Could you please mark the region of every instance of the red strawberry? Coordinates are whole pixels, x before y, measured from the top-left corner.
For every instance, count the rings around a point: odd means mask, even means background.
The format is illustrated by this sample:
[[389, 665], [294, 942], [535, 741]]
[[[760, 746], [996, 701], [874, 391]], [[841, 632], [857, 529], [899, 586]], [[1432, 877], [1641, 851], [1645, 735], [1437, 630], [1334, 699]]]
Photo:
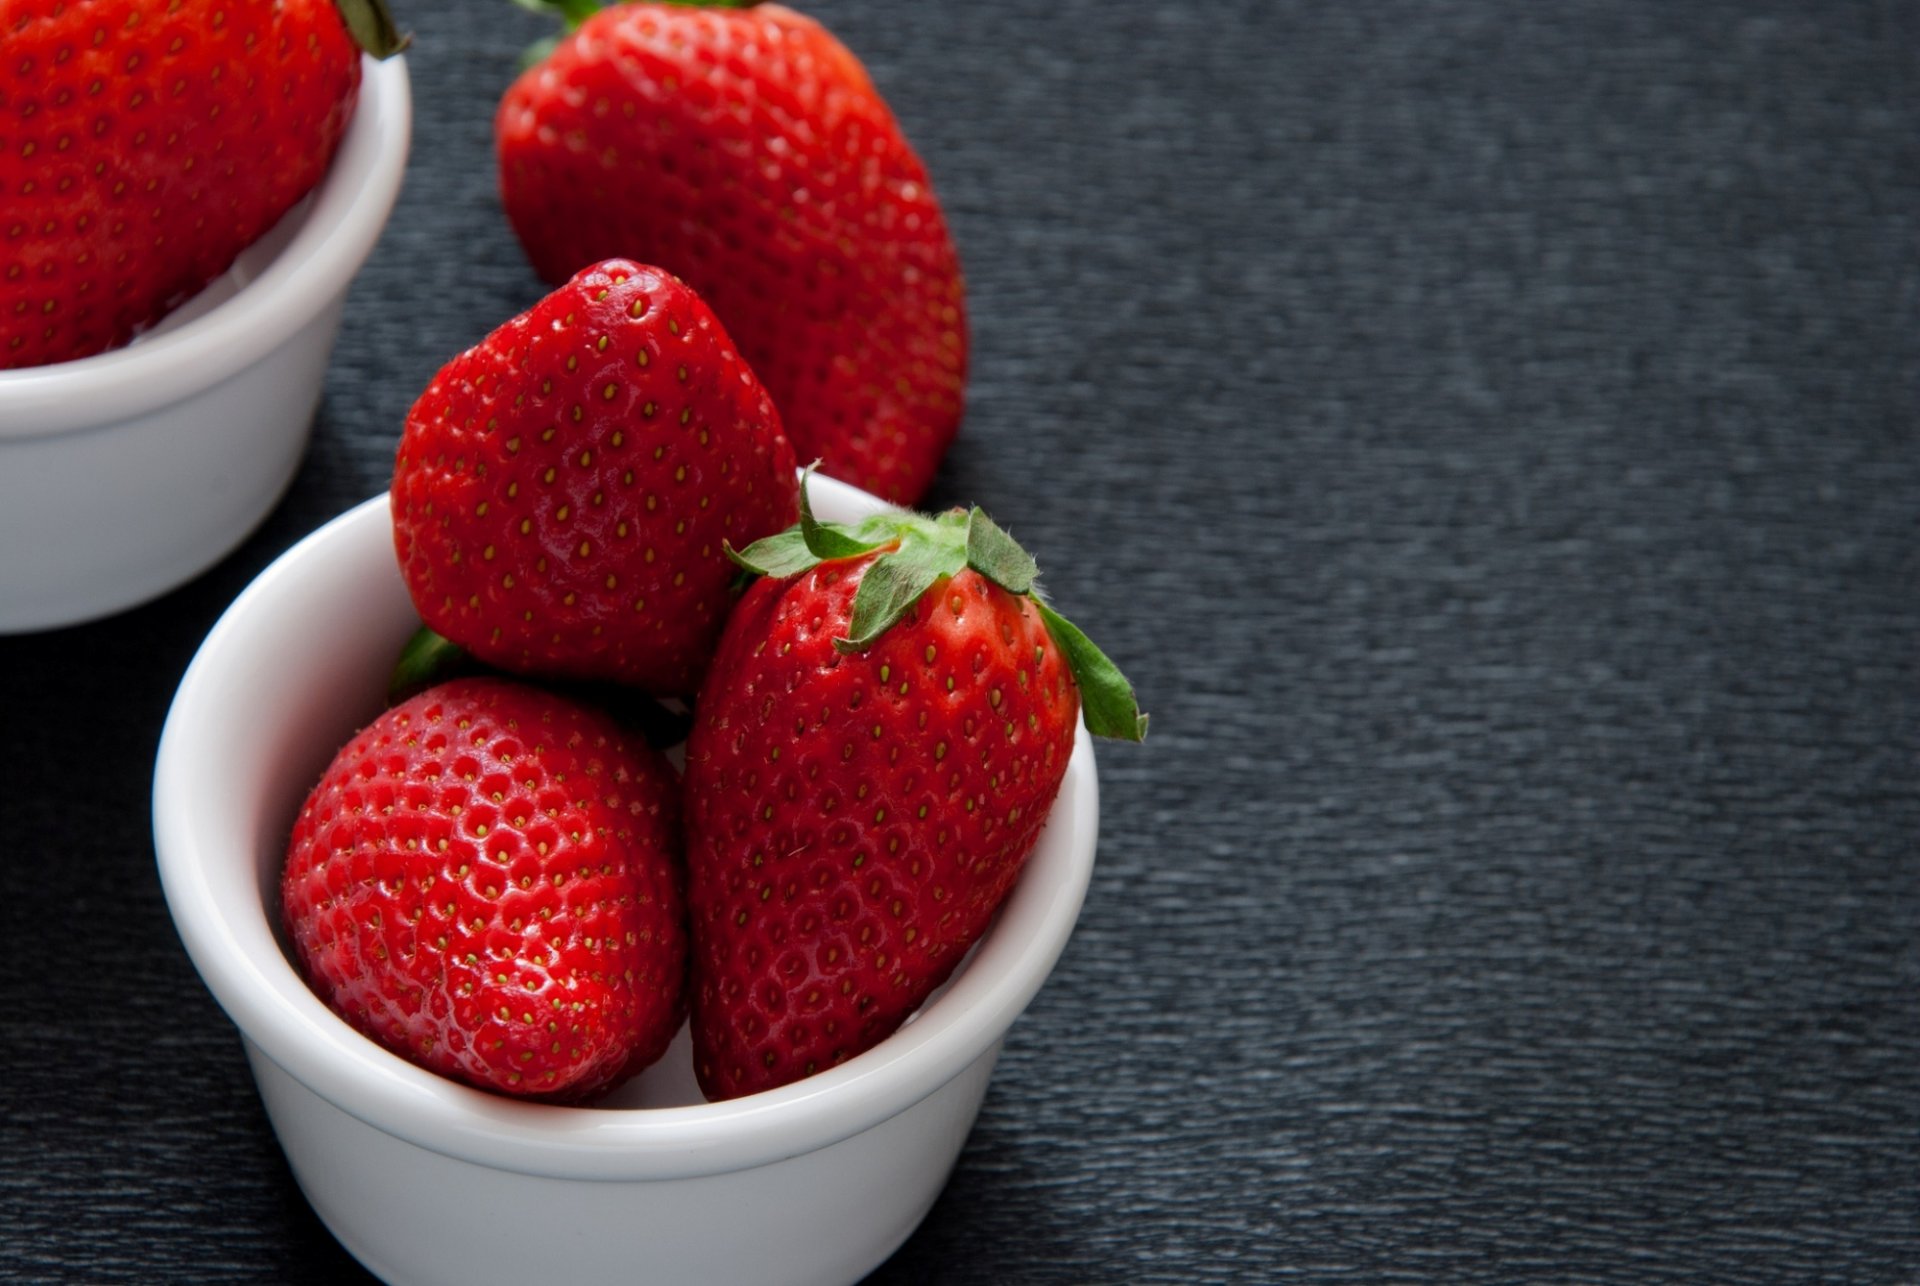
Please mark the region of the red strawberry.
[[340, 752], [304, 805], [293, 831], [282, 882], [283, 915], [301, 965], [319, 995], [356, 1029], [425, 1068], [475, 1085], [522, 1096], [575, 1101], [622, 1081], [660, 1056], [683, 1018], [685, 936], [676, 779], [669, 764], [602, 714], [536, 688], [497, 678], [446, 683], [385, 712]]
[[[830, 473], [899, 504], [923, 495], [958, 428], [968, 356], [963, 284], [953, 241], [923, 165], [857, 59], [822, 25], [775, 3], [730, 10], [635, 2], [604, 10], [585, 21], [506, 92], [495, 121], [504, 207], [537, 271], [554, 281], [601, 255], [634, 254], [678, 272], [708, 299], [778, 403], [797, 451]], [[576, 15], [594, 0], [548, 0], [548, 7]]]
[[400, 48], [380, 0], [264, 0], [0, 0], [0, 340], [0, 369], [34, 366], [83, 357], [123, 343], [207, 285], [323, 177], [355, 105], [360, 74], [360, 49], [341, 12], [349, 11], [369, 51], [382, 57]]
[[1041, 829], [1065, 772], [1084, 698], [1090, 730], [1137, 740], [1146, 729], [1128, 684], [1096, 648], [1035, 595], [1033, 562], [977, 509], [932, 519], [892, 512], [849, 529], [811, 522], [743, 551], [742, 564], [769, 574], [748, 591], [731, 619], [700, 699], [688, 748], [685, 792], [694, 951], [693, 1029], [697, 1076], [710, 1099], [774, 1088], [859, 1054], [890, 1034], [948, 976], [1009, 892]]
[[409, 413], [399, 446], [391, 496], [397, 551], [413, 599], [427, 625], [484, 661], [512, 671], [623, 682], [664, 696], [695, 690], [731, 602], [734, 571], [724, 549], [781, 529], [797, 512], [796, 462], [772, 403], [709, 309], [684, 283], [661, 271], [623, 260], [594, 265], [443, 367]]

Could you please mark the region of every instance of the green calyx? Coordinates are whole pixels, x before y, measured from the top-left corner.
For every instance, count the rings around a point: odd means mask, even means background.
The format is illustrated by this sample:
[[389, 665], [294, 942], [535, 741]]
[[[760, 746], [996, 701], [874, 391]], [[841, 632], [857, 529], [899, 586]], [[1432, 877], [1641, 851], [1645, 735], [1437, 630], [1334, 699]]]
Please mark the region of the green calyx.
[[1149, 718], [1140, 712], [1134, 690], [1112, 661], [1078, 629], [1045, 602], [1034, 559], [979, 507], [931, 516], [900, 510], [879, 512], [852, 524], [820, 523], [812, 512], [803, 477], [798, 524], [727, 555], [747, 573], [779, 579], [796, 576], [824, 562], [856, 558], [884, 550], [867, 569], [855, 594], [847, 636], [833, 640], [836, 648], [847, 655], [864, 651], [908, 613], [932, 585], [969, 568], [1009, 593], [1030, 598], [1079, 685], [1087, 728], [1096, 735], [1139, 742], [1145, 735]]
[[387, 696], [389, 705], [396, 704], [440, 682], [484, 671], [466, 651], [424, 625], [405, 644], [390, 674]]
[[335, 0], [335, 7], [358, 46], [369, 55], [383, 60], [401, 52], [410, 45], [411, 37], [398, 31], [385, 0]]

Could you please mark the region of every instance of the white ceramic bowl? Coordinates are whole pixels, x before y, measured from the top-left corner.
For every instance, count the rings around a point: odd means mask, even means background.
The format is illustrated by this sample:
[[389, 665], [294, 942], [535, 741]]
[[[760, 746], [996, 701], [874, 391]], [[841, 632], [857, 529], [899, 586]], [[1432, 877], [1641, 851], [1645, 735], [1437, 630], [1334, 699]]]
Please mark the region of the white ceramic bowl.
[[[182, 681], [162, 735], [154, 791], [154, 822], [162, 886], [180, 935], [211, 992], [239, 1028], [266, 1109], [300, 1186], [331, 1231], [368, 1268], [392, 1283], [673, 1282], [799, 1285], [856, 1281], [905, 1241], [937, 1197], [972, 1125], [1006, 1031], [1041, 986], [1070, 935], [1090, 877], [1097, 829], [1097, 780], [1084, 727], [1049, 824], [1000, 918], [943, 991], [876, 1049], [802, 1082], [725, 1103], [705, 1104], [695, 1086], [685, 1031], [664, 1059], [601, 1106], [573, 1109], [516, 1102], [444, 1080], [390, 1054], [337, 1019], [297, 976], [278, 928], [277, 876], [295, 811], [339, 745], [378, 712], [390, 661], [418, 623], [396, 567], [385, 497], [361, 505], [294, 546], [239, 597], [212, 631]], [[822, 517], [847, 521], [880, 506], [871, 496], [815, 475], [809, 493]]]
[[0, 633], [57, 627], [117, 612], [170, 590], [216, 562], [256, 527], [282, 495], [303, 456], [349, 284], [371, 251], [398, 197], [412, 123], [405, 61], [363, 58], [363, 83], [354, 115], [325, 180], [217, 280], [133, 344], [103, 354], [48, 366], [0, 372]]

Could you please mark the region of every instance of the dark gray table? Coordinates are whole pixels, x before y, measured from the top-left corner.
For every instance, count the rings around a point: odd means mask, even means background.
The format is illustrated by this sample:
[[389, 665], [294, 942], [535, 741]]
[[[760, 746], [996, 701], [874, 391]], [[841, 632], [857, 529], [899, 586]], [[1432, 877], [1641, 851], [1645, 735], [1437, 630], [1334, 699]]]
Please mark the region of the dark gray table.
[[[822, 0], [815, 9], [865, 58], [935, 172], [970, 272], [976, 361], [968, 420], [932, 500], [983, 502], [1037, 551], [1058, 599], [1131, 672], [1156, 720], [1146, 747], [1103, 749], [1104, 835], [1083, 921], [1054, 978], [1016, 1030], [951, 1186], [920, 1232], [874, 1280], [889, 1283], [1721, 1279], [1911, 1281], [1920, 1276], [1920, 12], [1896, 3], [1092, 3], [908, 5]], [[384, 484], [402, 414], [439, 362], [538, 295], [492, 195], [490, 109], [539, 23], [498, 0], [394, 0], [415, 35], [416, 149], [398, 216], [354, 293], [305, 471], [267, 526], [220, 567], [159, 603], [93, 627], [0, 641], [0, 1031], [0, 1279], [339, 1282], [357, 1273], [299, 1198], [255, 1100], [237, 1041], [177, 946], [152, 868], [146, 794], [158, 728], [176, 679], [215, 614], [275, 553]]]

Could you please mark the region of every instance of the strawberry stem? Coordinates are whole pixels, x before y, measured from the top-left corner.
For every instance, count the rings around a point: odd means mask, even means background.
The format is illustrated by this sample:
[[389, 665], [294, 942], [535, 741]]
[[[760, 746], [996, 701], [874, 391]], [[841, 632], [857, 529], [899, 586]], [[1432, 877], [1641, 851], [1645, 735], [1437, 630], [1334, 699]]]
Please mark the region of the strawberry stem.
[[382, 61], [402, 51], [411, 43], [411, 36], [398, 31], [385, 0], [335, 0], [335, 6], [348, 30], [362, 51]]

